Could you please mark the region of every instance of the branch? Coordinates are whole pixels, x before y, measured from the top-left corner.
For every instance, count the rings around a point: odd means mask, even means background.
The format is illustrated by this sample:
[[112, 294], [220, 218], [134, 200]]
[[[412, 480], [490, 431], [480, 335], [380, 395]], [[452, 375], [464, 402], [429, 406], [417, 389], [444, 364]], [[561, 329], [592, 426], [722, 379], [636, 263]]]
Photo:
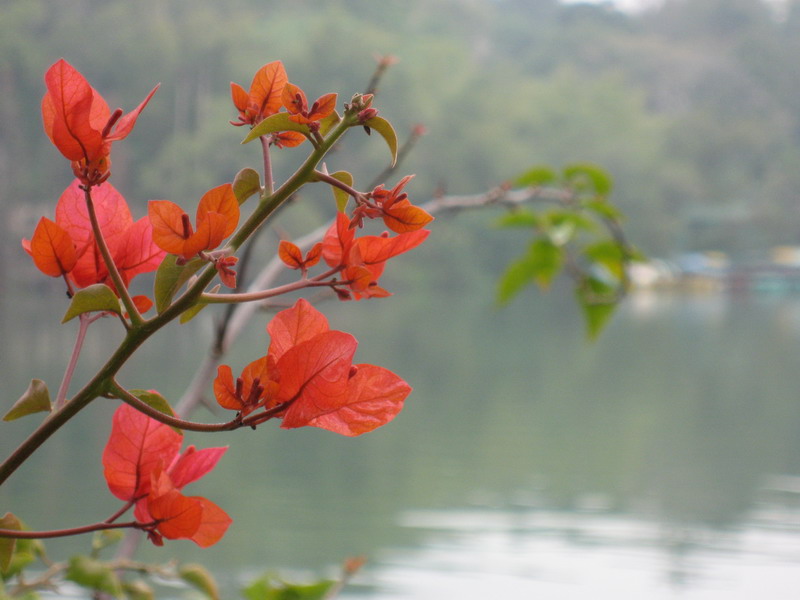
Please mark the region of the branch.
[[132, 520], [132, 522], [116, 523], [103, 522], [72, 528], [56, 530], [37, 531], [21, 530], [0, 529], [0, 538], [27, 539], [45, 539], [71, 536], [111, 529], [130, 528], [143, 530], [152, 526], [152, 523], [140, 523]]

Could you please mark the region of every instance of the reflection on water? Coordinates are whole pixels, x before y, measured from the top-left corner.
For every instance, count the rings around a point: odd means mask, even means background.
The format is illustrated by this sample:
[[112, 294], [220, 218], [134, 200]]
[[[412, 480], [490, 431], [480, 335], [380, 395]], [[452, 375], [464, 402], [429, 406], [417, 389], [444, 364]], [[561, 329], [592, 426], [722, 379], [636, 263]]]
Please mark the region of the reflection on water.
[[[781, 591], [800, 574], [800, 373], [800, 297], [639, 295], [632, 297], [597, 343], [585, 344], [579, 319], [566, 295], [521, 301], [504, 311], [492, 311], [484, 297], [450, 294], [436, 298], [407, 292], [384, 302], [328, 306], [332, 326], [353, 332], [361, 340], [357, 360], [385, 365], [410, 380], [416, 388], [400, 418], [380, 432], [350, 440], [322, 431], [242, 431], [213, 438], [189, 436], [198, 445], [232, 445], [214, 476], [194, 484], [192, 492], [207, 495], [236, 517], [223, 545], [201, 552], [187, 542], [145, 551], [148, 558], [172, 556], [214, 564], [225, 582], [273, 568], [324, 570], [347, 556], [365, 554], [372, 559], [348, 597], [423, 599], [496, 597], [611, 598], [790, 598]], [[0, 494], [0, 511], [12, 510], [37, 528], [82, 524], [118, 508], [104, 487], [98, 456], [108, 434], [110, 405], [88, 412], [60, 434]], [[8, 388], [23, 391], [32, 373], [41, 374], [54, 390], [70, 340], [62, 328], [36, 320], [39, 308], [33, 300], [1, 323], [5, 335], [19, 344], [0, 349], [0, 370]], [[207, 330], [175, 327], [122, 377], [130, 387], [148, 387], [150, 379], [165, 382], [161, 390], [169, 399], [179, 396], [208, 337]], [[236, 370], [265, 346], [262, 322], [231, 358]], [[23, 432], [3, 424], [1, 444], [4, 455]]]

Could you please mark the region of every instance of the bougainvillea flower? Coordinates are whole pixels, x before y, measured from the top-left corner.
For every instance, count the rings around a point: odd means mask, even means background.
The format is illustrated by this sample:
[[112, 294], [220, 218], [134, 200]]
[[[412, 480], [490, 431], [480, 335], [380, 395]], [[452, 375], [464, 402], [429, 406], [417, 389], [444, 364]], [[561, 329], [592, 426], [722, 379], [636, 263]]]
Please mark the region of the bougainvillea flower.
[[369, 195], [369, 199], [355, 209], [351, 226], [360, 226], [364, 217], [371, 218], [382, 218], [386, 226], [395, 233], [405, 233], [420, 229], [432, 221], [434, 217], [423, 209], [412, 204], [408, 198], [408, 194], [402, 191], [404, 187], [414, 175], [410, 175], [401, 179], [395, 187], [390, 190], [385, 189], [383, 185], [376, 187]]
[[335, 108], [337, 96], [335, 93], [326, 94], [317, 99], [309, 108], [305, 93], [298, 87], [288, 82], [283, 89], [282, 102], [291, 116], [290, 119], [295, 122], [317, 127], [319, 126], [319, 121], [332, 114]]
[[232, 520], [220, 508], [205, 498], [184, 496], [179, 490], [202, 477], [213, 469], [227, 448], [223, 447], [198, 450], [190, 446], [181, 454], [182, 434], [123, 403], [113, 416], [111, 435], [102, 456], [105, 477], [110, 491], [121, 500], [136, 503], [135, 516], [139, 523], [153, 525], [148, 532], [155, 543], [160, 543], [160, 535], [169, 539], [188, 538], [203, 547], [213, 544], [223, 536]]
[[126, 114], [119, 108], [112, 113], [103, 98], [74, 67], [62, 59], [52, 65], [45, 74], [45, 82], [47, 89], [42, 101], [42, 113], [45, 132], [58, 149], [71, 163], [76, 176], [86, 185], [97, 185], [106, 179], [110, 173], [110, 153], [112, 142], [125, 138], [132, 130], [139, 115], [159, 86], [153, 89], [136, 109]]
[[[350, 219], [343, 213], [338, 213], [335, 221], [324, 236], [322, 256], [330, 267], [342, 267], [342, 275], [356, 300], [366, 297], [382, 297], [390, 294], [378, 285], [378, 280], [384, 269], [386, 261], [393, 257], [412, 249], [424, 242], [430, 232], [423, 229], [414, 230], [391, 237], [387, 233], [379, 236], [370, 235], [356, 238]], [[340, 294], [340, 298], [348, 299], [347, 295]]]
[[[255, 125], [265, 118], [278, 112], [282, 105], [282, 94], [288, 79], [284, 66], [280, 61], [275, 61], [265, 65], [258, 70], [253, 79], [248, 93], [238, 84], [231, 82], [231, 90], [233, 103], [239, 112], [239, 121], [230, 123], [237, 126], [248, 125]], [[306, 138], [300, 134], [301, 141]]]
[[187, 260], [201, 252], [214, 249], [235, 230], [239, 219], [239, 204], [232, 189], [232, 185], [228, 183], [209, 190], [201, 199], [196, 212], [197, 230], [193, 229], [188, 215], [175, 203], [165, 200], [153, 200], [149, 202], [148, 213], [153, 229], [153, 240], [160, 248], [169, 253], [178, 255]]
[[[352, 363], [358, 343], [352, 335], [330, 329], [326, 318], [307, 301], [301, 298], [290, 308], [278, 313], [267, 326], [270, 342], [267, 355], [248, 365], [234, 387], [230, 368], [224, 365], [219, 368], [214, 390], [218, 401], [223, 407], [242, 412], [252, 412], [255, 407], [277, 410], [276, 416], [282, 419], [281, 427], [287, 429], [306, 426], [314, 426], [350, 436], [366, 433], [392, 420], [400, 411], [412, 387], [393, 373], [378, 366]], [[268, 380], [269, 392], [261, 390], [259, 383]]]
[[[80, 180], [76, 179], [62, 194], [57, 204], [55, 223], [44, 218], [37, 227], [32, 240], [22, 240], [23, 248], [31, 255], [37, 267], [44, 273], [54, 276], [66, 275], [80, 289], [96, 283], [103, 283], [114, 289], [109, 273], [100, 253], [92, 228], [86, 202], [86, 192], [82, 189]], [[134, 221], [124, 198], [109, 182], [92, 187], [91, 197], [100, 228], [115, 264], [126, 287], [136, 275], [156, 270], [165, 253], [153, 243], [151, 226], [147, 217]], [[70, 247], [74, 247], [74, 259]]]

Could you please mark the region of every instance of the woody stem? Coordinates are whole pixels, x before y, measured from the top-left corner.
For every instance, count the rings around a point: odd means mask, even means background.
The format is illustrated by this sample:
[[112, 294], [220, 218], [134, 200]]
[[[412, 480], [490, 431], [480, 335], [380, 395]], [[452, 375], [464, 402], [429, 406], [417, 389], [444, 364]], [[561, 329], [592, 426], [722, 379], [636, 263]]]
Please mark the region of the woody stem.
[[129, 392], [112, 379], [109, 385], [109, 392], [118, 398], [150, 417], [164, 424], [183, 430], [207, 432], [229, 431], [241, 427], [241, 419], [236, 418], [228, 422], [212, 424], [200, 423], [181, 419], [162, 412], [152, 407]]
[[315, 170], [314, 174], [317, 180], [325, 182], [334, 187], [336, 187], [342, 190], [354, 198], [358, 202], [360, 198], [363, 198], [364, 194], [359, 192], [352, 187], [334, 177], [327, 173], [317, 170]]
[[146, 524], [142, 524], [135, 521], [130, 522], [116, 523], [101, 522], [73, 528], [54, 530], [38, 531], [20, 530], [0, 529], [0, 538], [31, 539], [44, 539], [77, 535], [104, 530], [126, 528], [144, 529]]
[[117, 292], [125, 308], [134, 327], [138, 327], [142, 325], [144, 321], [141, 315], [133, 302], [113, 259], [100, 227], [99, 224], [91, 195], [91, 186], [85, 186], [84, 189], [87, 208], [96, 242]]
[[244, 293], [219, 294], [215, 293], [203, 293], [201, 296], [201, 301], [209, 303], [236, 303], [249, 302], [263, 300], [280, 295], [311, 287], [319, 287], [330, 286], [331, 282], [325, 280], [339, 271], [341, 267], [336, 267], [312, 278], [299, 280], [295, 282], [260, 291]]

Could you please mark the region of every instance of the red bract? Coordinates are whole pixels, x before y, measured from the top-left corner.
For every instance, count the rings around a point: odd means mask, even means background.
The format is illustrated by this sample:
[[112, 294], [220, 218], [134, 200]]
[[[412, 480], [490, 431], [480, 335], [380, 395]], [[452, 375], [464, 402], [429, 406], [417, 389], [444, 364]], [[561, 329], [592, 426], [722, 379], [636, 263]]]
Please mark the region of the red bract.
[[104, 475], [111, 492], [123, 501], [136, 503], [135, 517], [140, 524], [153, 524], [149, 529], [151, 539], [156, 543], [160, 543], [160, 535], [169, 539], [189, 539], [204, 547], [217, 542], [224, 534], [232, 520], [220, 508], [205, 498], [184, 496], [180, 491], [183, 487], [210, 472], [227, 449], [223, 447], [197, 450], [191, 445], [181, 454], [182, 434], [127, 405], [121, 405], [114, 414], [111, 434], [103, 454]]
[[239, 206], [230, 183], [209, 190], [201, 199], [196, 212], [197, 231], [193, 229], [188, 215], [175, 203], [165, 200], [153, 200], [149, 202], [148, 211], [150, 221], [153, 227], [153, 241], [164, 251], [181, 256], [187, 260], [200, 252], [214, 249], [236, 229], [240, 215]]
[[[46, 274], [53, 276], [67, 275], [77, 287], [82, 288], [97, 283], [103, 283], [114, 288], [93, 233], [86, 203], [85, 191], [81, 187], [81, 182], [76, 179], [62, 194], [57, 204], [55, 223], [43, 218], [37, 227], [32, 240], [22, 240], [23, 248], [32, 256], [37, 267]], [[91, 192], [93, 204], [100, 228], [115, 264], [126, 286], [138, 274], [156, 270], [165, 253], [153, 243], [151, 225], [146, 217], [134, 222], [125, 199], [110, 183], [106, 182], [92, 188]]]
[[316, 100], [310, 108], [303, 90], [291, 83], [287, 83], [283, 90], [282, 99], [282, 103], [286, 107], [292, 121], [303, 124], [308, 124], [312, 129], [319, 126], [319, 121], [332, 114], [335, 108], [337, 95], [334, 93], [325, 94]]
[[[283, 420], [281, 427], [286, 429], [307, 426], [315, 426], [349, 436], [359, 435], [372, 430], [392, 420], [400, 410], [412, 387], [391, 371], [372, 365], [353, 365], [352, 360], [358, 344], [353, 335], [329, 329], [327, 319], [302, 298], [292, 308], [279, 312], [266, 328], [272, 339], [266, 356], [251, 363], [241, 376], [243, 393], [234, 394], [229, 366], [221, 366], [214, 389], [219, 405], [242, 412], [252, 405], [240, 400], [246, 395], [259, 396], [258, 405], [268, 409], [277, 409]], [[261, 373], [259, 381], [268, 380], [272, 390], [267, 394], [252, 393], [253, 372]]]
[[51, 66], [45, 74], [45, 82], [47, 89], [42, 101], [42, 112], [45, 131], [53, 143], [64, 156], [71, 161], [74, 174], [86, 185], [97, 185], [107, 179], [110, 173], [110, 153], [112, 142], [123, 139], [131, 132], [140, 113], [157, 90], [158, 86], [153, 89], [136, 109], [124, 115], [121, 109], [117, 109], [112, 113], [103, 98], [74, 67], [62, 59]]
[[236, 126], [248, 125], [254, 125], [269, 116], [278, 112], [282, 105], [282, 94], [288, 79], [284, 66], [280, 61], [275, 61], [262, 66], [252, 80], [249, 93], [236, 83], [231, 82], [232, 101], [239, 112], [239, 122], [230, 122]]
[[378, 285], [378, 280], [383, 271], [386, 261], [393, 257], [412, 249], [424, 242], [430, 232], [423, 229], [414, 230], [391, 237], [386, 234], [379, 236], [370, 235], [356, 238], [350, 219], [343, 213], [338, 213], [336, 219], [324, 237], [322, 255], [330, 267], [342, 267], [342, 276], [356, 300], [365, 297], [382, 297], [390, 294]]
[[433, 217], [423, 209], [411, 204], [407, 194], [401, 191], [414, 175], [410, 175], [401, 179], [393, 189], [387, 191], [382, 184], [375, 188], [369, 195], [369, 200], [357, 207], [354, 212], [354, 217], [352, 225], [361, 225], [364, 217], [371, 218], [382, 218], [386, 226], [395, 233], [406, 233], [420, 229], [432, 221]]

